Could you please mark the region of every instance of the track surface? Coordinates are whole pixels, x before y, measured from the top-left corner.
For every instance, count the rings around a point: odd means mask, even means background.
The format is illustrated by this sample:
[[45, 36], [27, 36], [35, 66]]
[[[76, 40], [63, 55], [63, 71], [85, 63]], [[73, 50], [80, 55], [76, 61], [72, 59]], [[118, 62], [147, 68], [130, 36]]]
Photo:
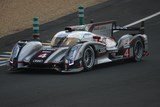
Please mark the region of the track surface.
[[[160, 56], [159, 58], [160, 50], [160, 34], [160, 15], [147, 21], [146, 22], [146, 33], [149, 37], [150, 56], [145, 58], [142, 62], [137, 63], [129, 62], [121, 62], [105, 64], [97, 66], [91, 71], [75, 74], [62, 74], [54, 73], [50, 71], [31, 71], [15, 73], [8, 73], [8, 67], [4, 66], [0, 67], [0, 107], [24, 107], [22, 106], [31, 107], [73, 107], [137, 107], [160, 107]], [[111, 1], [95, 6], [91, 7], [86, 10], [86, 18], [87, 22], [90, 18], [94, 18], [96, 22], [97, 21], [102, 21], [112, 19], [116, 19], [121, 25], [125, 25], [154, 13], [160, 11], [160, 0], [112, 0]], [[42, 35], [50, 35], [53, 33], [55, 33], [67, 25], [72, 25], [77, 23], [76, 19], [76, 14], [72, 14], [60, 19], [41, 26]], [[29, 28], [28, 30], [3, 38], [0, 41], [1, 46], [0, 50], [6, 51], [11, 49], [11, 46], [19, 39], [32, 38], [27, 36], [31, 34], [31, 30]], [[43, 36], [42, 39], [50, 39], [52, 36]], [[17, 37], [15, 40], [15, 36]], [[5, 46], [6, 48], [2, 47]]]

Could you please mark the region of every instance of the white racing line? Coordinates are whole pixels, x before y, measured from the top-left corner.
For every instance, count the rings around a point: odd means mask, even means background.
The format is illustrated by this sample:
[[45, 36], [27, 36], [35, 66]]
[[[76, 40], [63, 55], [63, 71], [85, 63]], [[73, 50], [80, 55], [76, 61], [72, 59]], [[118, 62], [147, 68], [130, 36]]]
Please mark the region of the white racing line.
[[130, 27], [137, 24], [143, 22], [141, 21], [145, 21], [157, 16], [160, 15], [160, 11], [158, 12], [157, 12], [147, 17], [146, 17], [134, 22], [124, 26], [125, 27]]
[[8, 61], [0, 61], [0, 66], [2, 66], [7, 65]]
[[[155, 17], [159, 15], [160, 15], [160, 11], [158, 12], [157, 12], [151, 15], [136, 21], [127, 25], [123, 26], [124, 27], [130, 27], [137, 24], [143, 22], [141, 21], [145, 21]], [[0, 61], [0, 66], [2, 66], [7, 65], [8, 61]], [[6, 57], [9, 55], [0, 55], [1, 56], [5, 56], [3, 57], [7, 56]], [[117, 32], [117, 31], [116, 30], [116, 32]]]
[[9, 58], [11, 56], [9, 55], [0, 55], [0, 57]]
[[8, 64], [8, 61], [10, 57], [10, 55], [0, 55], [0, 66], [3, 66]]

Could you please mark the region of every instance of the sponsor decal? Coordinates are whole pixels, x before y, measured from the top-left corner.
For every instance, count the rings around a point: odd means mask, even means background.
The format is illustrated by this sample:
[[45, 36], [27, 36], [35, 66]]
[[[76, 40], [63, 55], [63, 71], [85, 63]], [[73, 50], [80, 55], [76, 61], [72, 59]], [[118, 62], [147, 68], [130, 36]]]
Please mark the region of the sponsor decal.
[[46, 58], [47, 57], [47, 53], [43, 53], [39, 55], [38, 54], [38, 58]]
[[36, 59], [32, 61], [35, 63], [42, 63], [43, 61], [44, 60], [40, 60]]
[[55, 51], [49, 50], [43, 50], [39, 52], [30, 60], [34, 63], [42, 63]]
[[43, 50], [42, 53], [51, 53], [51, 51], [45, 50]]

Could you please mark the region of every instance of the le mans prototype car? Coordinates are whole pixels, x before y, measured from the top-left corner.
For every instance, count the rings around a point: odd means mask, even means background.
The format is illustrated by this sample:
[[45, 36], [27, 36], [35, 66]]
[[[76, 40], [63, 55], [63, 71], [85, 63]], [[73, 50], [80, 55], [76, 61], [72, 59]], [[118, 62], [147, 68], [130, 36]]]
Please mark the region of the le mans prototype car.
[[[37, 69], [35, 68], [42, 69], [54, 69], [54, 71], [65, 72], [77, 72], [91, 70], [94, 65], [115, 61], [123, 59], [131, 59], [134, 61], [141, 61], [142, 57], [148, 55], [148, 43], [147, 36], [144, 32], [144, 22], [142, 22], [141, 27], [128, 27], [126, 28], [117, 26], [115, 21], [108, 21], [106, 22], [92, 23], [83, 25], [71, 26], [67, 26], [64, 31], [61, 31], [54, 35], [50, 45], [47, 46], [42, 44], [40, 41], [18, 41], [13, 48], [9, 64], [13, 69], [30, 68]], [[139, 31], [135, 33], [122, 35], [118, 40], [114, 39], [116, 31]]]

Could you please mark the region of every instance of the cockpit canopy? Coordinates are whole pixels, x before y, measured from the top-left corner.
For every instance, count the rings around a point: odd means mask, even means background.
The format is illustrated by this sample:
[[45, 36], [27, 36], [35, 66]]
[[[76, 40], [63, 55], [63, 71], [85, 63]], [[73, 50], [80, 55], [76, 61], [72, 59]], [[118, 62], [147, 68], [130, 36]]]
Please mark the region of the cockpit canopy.
[[65, 32], [60, 32], [55, 35], [52, 39], [51, 44], [51, 46], [71, 46], [75, 44], [81, 40], [73, 36], [71, 37], [67, 36], [70, 35], [64, 31]]
[[80, 41], [78, 38], [70, 37], [53, 37], [52, 41], [51, 42], [51, 46], [71, 46], [75, 44]]
[[90, 32], [84, 31], [74, 31], [70, 32], [66, 31], [61, 31], [59, 32], [53, 37], [51, 42], [51, 46], [70, 46], [74, 45], [79, 42], [93, 41], [93, 38], [94, 34]]

